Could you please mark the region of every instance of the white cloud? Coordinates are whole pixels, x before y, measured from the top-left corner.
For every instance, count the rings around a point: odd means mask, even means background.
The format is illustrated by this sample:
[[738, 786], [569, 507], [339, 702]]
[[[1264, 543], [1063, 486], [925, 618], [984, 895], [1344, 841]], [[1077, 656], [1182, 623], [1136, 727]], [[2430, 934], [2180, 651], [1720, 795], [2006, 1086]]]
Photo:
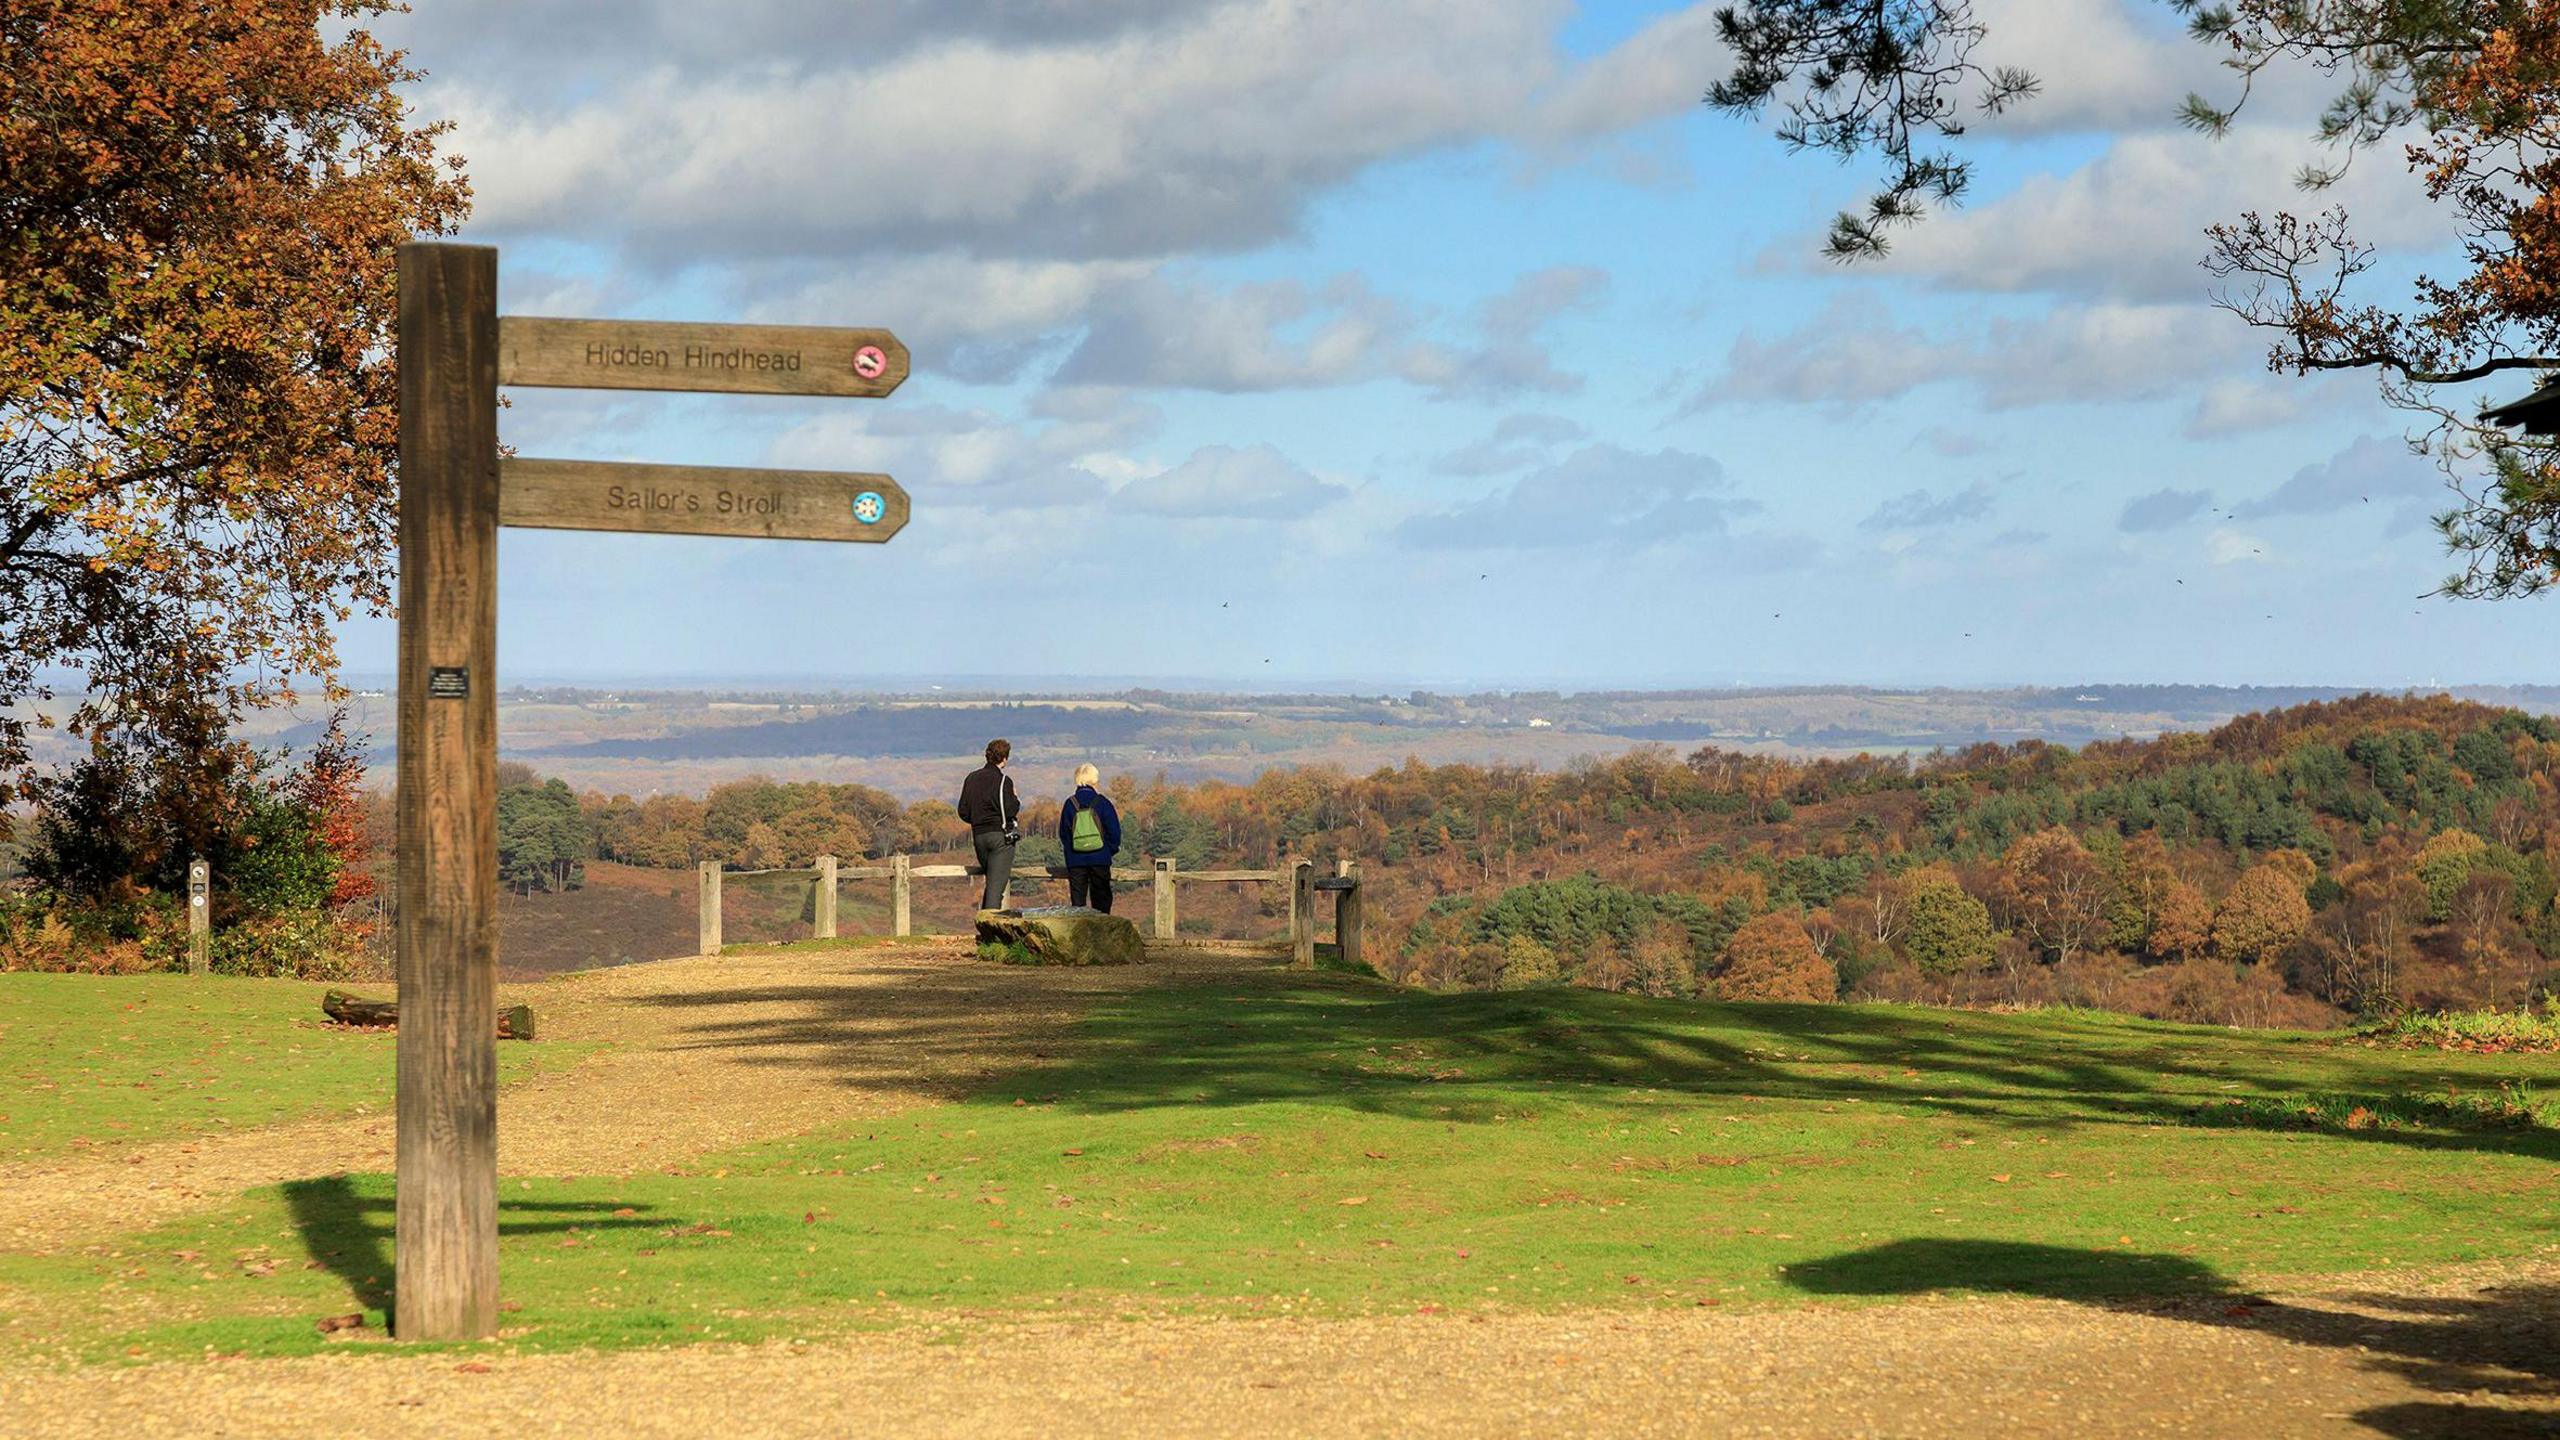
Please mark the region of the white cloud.
[[[457, 122], [456, 149], [473, 158], [478, 227], [602, 239], [663, 260], [957, 251], [1018, 259], [1148, 258], [1255, 246], [1289, 235], [1310, 196], [1380, 161], [1496, 138], [1534, 145], [1584, 141], [1692, 108], [1710, 75], [1704, 4], [1661, 19], [1606, 55], [1575, 63], [1555, 43], [1567, 0], [1405, 0], [1389, 5], [1281, 0], [1106, 5], [1084, 20], [1067, 4], [896, 5], [850, 11], [811, 4], [692, 5], [534, 7], [554, 14], [465, 24], [486, 1], [390, 28], [429, 71], [421, 108]], [[489, 62], [541, 52], [545, 86]]]
[[[917, 495], [918, 503], [994, 511], [1089, 505], [1107, 490], [1099, 472], [1112, 467], [1096, 460], [1092, 422], [1018, 425], [986, 412], [930, 404], [836, 409], [789, 430], [771, 446], [771, 463], [806, 468], [883, 472], [901, 480]], [[1148, 413], [1140, 410], [1109, 431], [1112, 438], [1125, 442], [1148, 429]]]
[[[2247, 213], [2346, 206], [2364, 240], [2390, 250], [2440, 244], [2449, 237], [2443, 221], [2391, 153], [2362, 155], [2341, 183], [2315, 197], [2294, 187], [2293, 173], [2322, 152], [2298, 127], [2238, 125], [2220, 139], [2180, 131], [2120, 136], [2098, 159], [2069, 173], [2034, 175], [2008, 194], [1959, 212], [1937, 212], [1895, 233], [1892, 252], [1875, 266], [1879, 274], [1913, 277], [1953, 291], [2044, 292], [2125, 300], [2199, 299], [2216, 284], [2201, 267], [2208, 227]], [[1800, 265], [1815, 264], [1802, 240], [1790, 240], [1787, 258]]]
[[1640, 547], [1695, 537], [1726, 537], [1732, 520], [1760, 509], [1756, 502], [1728, 494], [1732, 484], [1712, 457], [1670, 448], [1646, 454], [1597, 443], [1535, 471], [1503, 491], [1450, 509], [1413, 515], [1396, 528], [1396, 538], [1415, 548], [1480, 549], [1557, 548], [1601, 543]]
[[2174, 23], [2162, 24], [2157, 3], [2143, 3], [2138, 10], [2121, 0], [1981, 0], [1976, 12], [1989, 31], [1974, 58], [1983, 67], [2015, 66], [2034, 74], [2042, 84], [2038, 93], [1997, 116], [1968, 119], [1983, 134], [2024, 135], [2094, 130], [2164, 129], [2175, 125], [2177, 105], [2189, 91], [2211, 91], [2229, 74], [2218, 66], [2214, 52], [2186, 37]]
[[2439, 472], [2401, 440], [2364, 435], [2325, 461], [2301, 468], [2271, 493], [2238, 506], [2233, 513], [2242, 518], [2326, 514], [2370, 506], [2410, 505], [2441, 497], [2442, 483]]
[[919, 370], [982, 383], [1010, 379], [1043, 348], [1058, 346], [1080, 324], [1098, 293], [1146, 281], [1156, 270], [1151, 263], [1131, 261], [979, 259], [949, 252], [908, 257], [881, 257], [828, 268], [799, 263], [746, 267], [737, 274], [736, 287], [754, 297], [745, 306], [746, 318], [770, 322], [857, 325], [890, 323], [915, 354]]
[[[1998, 117], [1983, 117], [1973, 126], [1980, 134], [2033, 135], [2059, 132], [2171, 130], [2179, 127], [2178, 109], [2185, 96], [2194, 92], [2217, 104], [2229, 104], [2241, 96], [2240, 78], [2222, 63], [2227, 51], [2197, 42], [2159, 0], [1977, 0], [1976, 11], [1990, 32], [1974, 58], [1979, 65], [2023, 67], [2042, 81], [2040, 93]], [[2290, 124], [2307, 138], [2315, 117], [2336, 86], [2310, 65], [2279, 65], [2261, 74], [2250, 88], [2245, 114], [2255, 123]]]
[[1758, 401], [1860, 407], [1935, 384], [1963, 384], [1977, 390], [1986, 409], [2148, 399], [2194, 386], [2199, 376], [2244, 363], [2255, 347], [2241, 323], [2204, 305], [2061, 305], [2040, 316], [1991, 318], [1978, 333], [1940, 336], [1894, 323], [1875, 309], [1842, 302], [1812, 323], [1770, 340], [1747, 334], [1735, 340], [1722, 373], [1698, 392], [1685, 408], [1691, 413], [1722, 403]]
[[1528, 468], [1546, 456], [1554, 446], [1582, 438], [1588, 433], [1580, 423], [1559, 416], [1532, 414], [1505, 416], [1487, 437], [1436, 458], [1431, 467], [1435, 474], [1472, 477], [1498, 474]]
[[2170, 529], [2188, 522], [2207, 509], [2212, 498], [2209, 493], [2199, 489], [2163, 488], [2129, 501], [2120, 512], [2117, 529], [2129, 533], [2141, 533]]
[[2313, 383], [2303, 379], [2289, 382], [2250, 377], [2226, 377], [2206, 385], [2188, 419], [2184, 433], [2191, 439], [2208, 439], [2279, 427], [2301, 418], [2306, 413], [2305, 398]]
[[1526, 129], [1529, 137], [1549, 144], [1599, 138], [1670, 115], [1696, 110], [1708, 85], [1731, 68], [1731, 57], [1715, 35], [1713, 4], [1699, 4], [1658, 17], [1625, 42], [1568, 75], [1537, 103]]
[[2214, 565], [2224, 565], [2267, 562], [2266, 542], [2261, 538], [2226, 528], [2217, 528], [2206, 535], [2204, 542], [2205, 557]]
[[1595, 308], [1610, 281], [1605, 272], [1586, 266], [1555, 266], [1521, 275], [1508, 290], [1477, 305], [1474, 324], [1482, 336], [1480, 343], [1462, 347], [1424, 341], [1408, 348], [1397, 363], [1402, 377], [1432, 389], [1439, 399], [1496, 399], [1521, 392], [1576, 393], [1583, 387], [1584, 377], [1557, 369], [1543, 334], [1548, 323], [1567, 313]]
[[1137, 513], [1179, 518], [1292, 519], [1333, 504], [1349, 494], [1347, 487], [1321, 481], [1266, 444], [1241, 449], [1215, 445], [1200, 448], [1178, 466], [1131, 481], [1113, 494], [1114, 505]]
[[1351, 384], [1392, 375], [1427, 388], [1438, 399], [1496, 399], [1526, 391], [1569, 393], [1580, 389], [1582, 377], [1555, 369], [1542, 333], [1550, 320], [1595, 305], [1607, 284], [1606, 274], [1590, 267], [1557, 266], [1524, 274], [1504, 291], [1479, 303], [1470, 324], [1484, 339], [1464, 345], [1418, 338], [1422, 322], [1411, 311], [1375, 291], [1357, 274], [1340, 274], [1314, 285], [1288, 280], [1242, 284], [1223, 290], [1160, 274], [1098, 292], [1087, 310], [1085, 335], [1056, 371], [1056, 383], [1072, 386], [1148, 386], [1236, 393]]
[[1387, 347], [1410, 329], [1411, 321], [1401, 308], [1374, 291], [1361, 276], [1345, 274], [1312, 287], [1293, 280], [1245, 284], [1223, 291], [1158, 276], [1099, 294], [1089, 310], [1085, 338], [1057, 371], [1056, 382], [1068, 385], [1143, 385], [1234, 392], [1342, 384], [1371, 376], [1385, 363]]
[[1945, 526], [1988, 517], [1994, 506], [1994, 495], [1990, 483], [1978, 480], [1963, 489], [1941, 497], [1925, 489], [1915, 489], [1882, 502], [1860, 524], [1860, 528], [1875, 531], [1892, 531]]

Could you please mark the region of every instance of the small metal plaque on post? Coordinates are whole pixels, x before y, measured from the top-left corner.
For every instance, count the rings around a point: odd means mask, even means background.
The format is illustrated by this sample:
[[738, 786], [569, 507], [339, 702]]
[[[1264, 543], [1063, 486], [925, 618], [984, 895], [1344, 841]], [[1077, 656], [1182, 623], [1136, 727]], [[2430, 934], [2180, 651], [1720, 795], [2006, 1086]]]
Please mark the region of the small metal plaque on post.
[[467, 699], [471, 690], [468, 667], [446, 667], [438, 666], [429, 668], [427, 694], [430, 699]]

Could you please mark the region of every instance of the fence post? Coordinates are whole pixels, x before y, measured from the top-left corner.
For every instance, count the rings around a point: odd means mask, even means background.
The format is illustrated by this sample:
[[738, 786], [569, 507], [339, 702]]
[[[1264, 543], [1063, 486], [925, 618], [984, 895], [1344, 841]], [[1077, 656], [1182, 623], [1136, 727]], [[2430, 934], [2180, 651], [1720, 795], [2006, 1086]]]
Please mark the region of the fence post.
[[1352, 883], [1338, 893], [1336, 901], [1336, 932], [1338, 953], [1345, 968], [1356, 971], [1363, 963], [1362, 906], [1358, 861], [1345, 857], [1337, 862], [1337, 876]]
[[1314, 962], [1314, 867], [1311, 861], [1300, 859], [1289, 863], [1291, 882], [1290, 937], [1292, 949], [1292, 969], [1312, 969]]
[[188, 873], [188, 970], [191, 975], [205, 975], [209, 969], [209, 864], [199, 857], [191, 861]]
[[1175, 874], [1179, 859], [1167, 856], [1154, 859], [1153, 889], [1153, 939], [1164, 942], [1172, 942], [1176, 935], [1177, 916], [1175, 897]]
[[720, 861], [705, 860], [698, 865], [700, 902], [699, 931], [700, 954], [716, 956], [722, 952], [722, 874]]
[[904, 937], [911, 933], [910, 913], [911, 885], [911, 856], [902, 853], [891, 857], [893, 930], [894, 935]]
[[830, 854], [817, 857], [816, 866], [818, 874], [814, 909], [815, 937], [821, 939], [837, 938], [837, 857]]

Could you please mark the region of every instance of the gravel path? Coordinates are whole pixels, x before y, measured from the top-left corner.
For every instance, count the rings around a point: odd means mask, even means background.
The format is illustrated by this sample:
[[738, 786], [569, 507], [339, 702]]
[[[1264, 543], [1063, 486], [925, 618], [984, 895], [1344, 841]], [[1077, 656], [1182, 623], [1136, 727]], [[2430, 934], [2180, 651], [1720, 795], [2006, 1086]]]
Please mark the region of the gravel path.
[[453, 1356], [355, 1356], [46, 1373], [0, 1371], [0, 1430], [27, 1440], [75, 1436], [360, 1436], [951, 1437], [1484, 1435], [1739, 1436], [2388, 1436], [2483, 1440], [2560, 1434], [2560, 1260], [2420, 1279], [2382, 1277], [2231, 1302], [2112, 1309], [2050, 1301], [1915, 1302], [1874, 1308], [1414, 1316], [1343, 1321], [1189, 1320], [913, 1331], [814, 1345], [458, 1360]]

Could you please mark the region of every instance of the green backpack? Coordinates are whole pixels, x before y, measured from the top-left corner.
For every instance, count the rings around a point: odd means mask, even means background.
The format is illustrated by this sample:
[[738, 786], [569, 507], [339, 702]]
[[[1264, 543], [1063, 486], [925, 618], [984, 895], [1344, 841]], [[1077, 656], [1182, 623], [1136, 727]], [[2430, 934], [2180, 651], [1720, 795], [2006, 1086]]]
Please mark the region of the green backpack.
[[1099, 852], [1105, 848], [1105, 837], [1095, 811], [1090, 807], [1079, 807], [1071, 832], [1070, 845], [1072, 850], [1081, 853]]

